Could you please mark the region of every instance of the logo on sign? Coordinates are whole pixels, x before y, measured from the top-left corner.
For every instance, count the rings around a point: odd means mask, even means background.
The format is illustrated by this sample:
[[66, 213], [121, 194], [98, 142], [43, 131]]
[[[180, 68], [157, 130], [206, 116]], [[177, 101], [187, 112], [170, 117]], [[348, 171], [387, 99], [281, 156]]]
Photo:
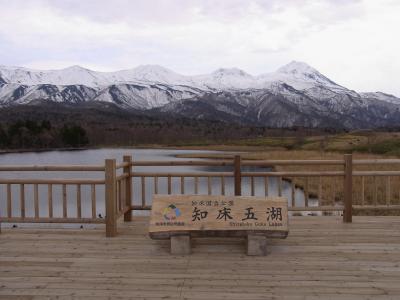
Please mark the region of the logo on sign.
[[162, 213], [165, 220], [169, 221], [174, 220], [181, 215], [181, 211], [173, 204], [170, 204], [169, 206], [163, 209]]

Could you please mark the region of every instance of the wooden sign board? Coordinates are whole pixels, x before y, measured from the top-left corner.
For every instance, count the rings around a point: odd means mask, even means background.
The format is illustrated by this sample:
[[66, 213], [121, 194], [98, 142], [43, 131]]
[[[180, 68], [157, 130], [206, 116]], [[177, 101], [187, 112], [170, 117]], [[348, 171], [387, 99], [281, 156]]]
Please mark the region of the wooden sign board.
[[165, 239], [175, 234], [185, 233], [189, 233], [193, 236], [245, 236], [250, 233], [265, 233], [265, 236], [286, 237], [288, 232], [288, 206], [286, 198], [278, 197], [231, 196], [205, 195], [154, 195], [149, 229], [150, 237], [157, 239]]

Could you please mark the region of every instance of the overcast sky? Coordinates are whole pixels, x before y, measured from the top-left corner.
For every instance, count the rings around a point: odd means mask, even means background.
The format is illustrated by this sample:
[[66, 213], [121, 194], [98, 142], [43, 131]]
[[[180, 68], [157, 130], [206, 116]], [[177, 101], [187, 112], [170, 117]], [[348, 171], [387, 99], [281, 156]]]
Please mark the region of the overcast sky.
[[284, 0], [135, 0], [0, 0], [0, 64], [21, 66], [43, 69], [54, 69], [74, 65], [79, 65], [101, 71], [107, 71], [131, 68], [143, 64], [158, 64], [187, 75], [211, 72], [220, 67], [238, 67], [253, 75], [270, 72], [293, 60], [304, 61], [338, 83], [358, 91], [382, 91], [400, 96], [400, 0], [326, 0], [322, 1]]

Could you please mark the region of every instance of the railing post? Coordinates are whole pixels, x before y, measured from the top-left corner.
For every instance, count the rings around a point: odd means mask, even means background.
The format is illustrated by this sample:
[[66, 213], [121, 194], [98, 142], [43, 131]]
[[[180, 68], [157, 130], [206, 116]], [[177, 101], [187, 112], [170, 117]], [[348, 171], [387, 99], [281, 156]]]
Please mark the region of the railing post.
[[343, 222], [347, 223], [351, 223], [352, 221], [352, 154], [345, 154], [344, 157], [344, 203]]
[[[126, 207], [130, 207], [132, 206], [131, 202], [132, 196], [132, 177], [131, 179], [132, 173], [132, 157], [133, 156], [127, 155], [123, 157], [123, 162], [125, 163], [129, 163], [129, 165], [123, 168], [123, 173], [128, 175], [125, 182], [125, 205]], [[132, 211], [130, 210], [124, 213], [124, 221], [127, 222], [132, 221]]]
[[239, 155], [235, 155], [234, 158], [234, 192], [235, 196], [240, 196], [241, 194], [241, 158]]
[[116, 236], [117, 232], [116, 215], [116, 159], [105, 159], [105, 197], [106, 219], [106, 237], [112, 237]]

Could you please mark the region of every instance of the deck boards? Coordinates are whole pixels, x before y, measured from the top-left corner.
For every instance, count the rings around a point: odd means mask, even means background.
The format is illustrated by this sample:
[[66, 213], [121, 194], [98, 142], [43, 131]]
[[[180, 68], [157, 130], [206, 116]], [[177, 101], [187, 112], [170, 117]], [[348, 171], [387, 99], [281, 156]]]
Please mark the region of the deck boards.
[[290, 219], [290, 233], [286, 240], [269, 240], [269, 255], [265, 257], [246, 257], [244, 240], [235, 238], [207, 238], [193, 240], [193, 254], [189, 256], [170, 256], [168, 241], [157, 241], [148, 239], [148, 217], [134, 217], [132, 223], [118, 223], [118, 237], [105, 239], [104, 228], [99, 224], [96, 229], [65, 229], [43, 228], [3, 228], [0, 238], [0, 299], [52, 299], [68, 299], [72, 297], [88, 299], [248, 299], [400, 299], [400, 217], [354, 217], [354, 223], [344, 224], [339, 217], [294, 217]]

